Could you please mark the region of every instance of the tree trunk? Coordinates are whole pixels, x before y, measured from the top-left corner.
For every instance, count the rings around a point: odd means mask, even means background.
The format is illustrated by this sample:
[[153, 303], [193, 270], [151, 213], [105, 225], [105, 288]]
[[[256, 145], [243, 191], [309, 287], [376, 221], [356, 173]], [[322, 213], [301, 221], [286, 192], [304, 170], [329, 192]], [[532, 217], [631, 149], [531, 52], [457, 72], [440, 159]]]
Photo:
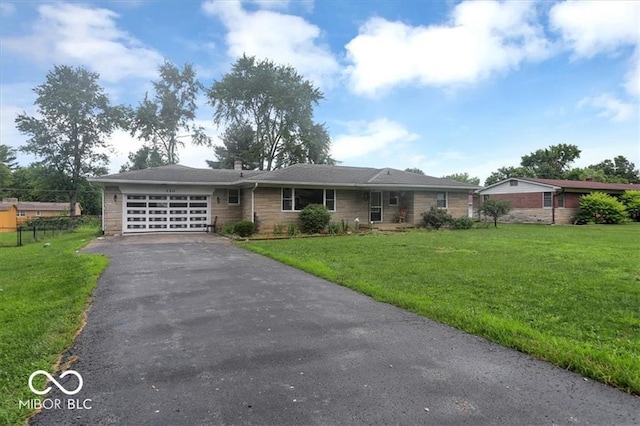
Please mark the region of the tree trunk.
[[73, 189], [71, 192], [70, 201], [70, 207], [69, 216], [71, 217], [75, 217], [76, 215], [77, 194], [77, 189]]

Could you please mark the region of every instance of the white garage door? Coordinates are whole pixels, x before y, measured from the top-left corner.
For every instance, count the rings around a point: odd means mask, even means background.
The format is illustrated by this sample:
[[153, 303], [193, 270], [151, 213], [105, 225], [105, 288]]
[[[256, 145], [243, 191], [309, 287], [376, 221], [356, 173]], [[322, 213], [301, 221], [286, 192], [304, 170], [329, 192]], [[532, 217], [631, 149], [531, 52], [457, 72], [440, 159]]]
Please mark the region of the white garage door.
[[159, 232], [182, 231], [205, 231], [210, 217], [210, 197], [205, 195], [125, 195], [126, 201], [123, 217], [124, 232]]

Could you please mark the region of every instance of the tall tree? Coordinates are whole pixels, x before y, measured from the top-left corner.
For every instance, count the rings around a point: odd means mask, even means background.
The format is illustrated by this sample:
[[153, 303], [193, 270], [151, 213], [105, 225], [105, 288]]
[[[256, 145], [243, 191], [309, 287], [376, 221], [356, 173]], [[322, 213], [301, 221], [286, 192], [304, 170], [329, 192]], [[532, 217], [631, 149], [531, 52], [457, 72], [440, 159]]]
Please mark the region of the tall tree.
[[128, 157], [129, 161], [121, 166], [120, 173], [133, 170], [138, 170], [166, 165], [167, 163], [157, 149], [148, 146], [144, 146], [134, 153], [129, 153]]
[[37, 95], [36, 102], [39, 118], [21, 114], [16, 118], [16, 127], [29, 138], [21, 150], [35, 155], [41, 160], [39, 164], [52, 168], [68, 176], [70, 183], [69, 193], [70, 211], [73, 216], [78, 196], [78, 190], [85, 176], [105, 171], [103, 166], [109, 163], [107, 151], [109, 147], [107, 139], [116, 128], [125, 125], [125, 110], [121, 107], [112, 107], [106, 94], [98, 83], [99, 75], [81, 67], [57, 66], [47, 74], [46, 82], [32, 89]]
[[7, 167], [7, 169], [12, 170], [16, 169], [18, 166], [16, 149], [4, 144], [0, 144], [0, 163]]
[[552, 145], [548, 148], [538, 150], [528, 155], [522, 156], [521, 166], [531, 169], [535, 177], [539, 178], [556, 179], [563, 179], [570, 166], [580, 155], [581, 151], [577, 146], [569, 144]]
[[178, 160], [178, 148], [186, 146], [182, 138], [189, 137], [192, 143], [199, 145], [210, 145], [210, 139], [205, 133], [204, 128], [194, 124], [197, 109], [196, 98], [203, 85], [197, 81], [192, 65], [186, 63], [181, 70], [172, 64], [166, 61], [158, 68], [160, 80], [152, 82], [154, 93], [152, 98], [147, 94], [132, 115], [131, 132], [132, 137], [137, 134], [150, 147], [160, 153], [164, 162], [168, 164], [176, 164]]
[[[223, 76], [220, 81], [216, 81], [207, 92], [209, 103], [214, 107], [214, 123], [219, 126], [224, 125], [240, 127], [246, 125], [254, 132], [254, 139], [248, 150], [259, 153], [257, 160], [259, 170], [270, 170], [296, 163], [335, 163], [329, 154], [330, 139], [324, 125], [313, 123], [313, 109], [324, 96], [312, 83], [298, 74], [294, 68], [275, 64], [268, 60], [257, 61], [255, 57], [242, 56], [233, 66], [231, 72]], [[229, 162], [223, 150], [216, 153], [221, 163]], [[232, 153], [233, 147], [224, 145], [227, 153]]]
[[255, 132], [249, 123], [233, 123], [228, 126], [220, 137], [222, 141], [223, 145], [214, 147], [214, 152], [219, 161], [216, 162], [206, 161], [212, 168], [232, 169], [236, 159], [242, 159], [242, 169], [251, 170], [260, 168], [261, 151], [255, 141]]
[[404, 171], [418, 174], [423, 175], [425, 174], [421, 169], [417, 168], [406, 168]]
[[601, 170], [610, 181], [616, 181], [626, 183], [640, 183], [640, 174], [639, 170], [635, 168], [635, 164], [629, 161], [626, 157], [619, 155], [611, 160], [607, 159], [597, 164], [590, 166], [595, 169]]
[[465, 173], [456, 173], [449, 175], [443, 176], [444, 179], [447, 179], [459, 182], [468, 183], [475, 185], [479, 185], [480, 181], [481, 180], [477, 177], [470, 177], [468, 173], [464, 172]]

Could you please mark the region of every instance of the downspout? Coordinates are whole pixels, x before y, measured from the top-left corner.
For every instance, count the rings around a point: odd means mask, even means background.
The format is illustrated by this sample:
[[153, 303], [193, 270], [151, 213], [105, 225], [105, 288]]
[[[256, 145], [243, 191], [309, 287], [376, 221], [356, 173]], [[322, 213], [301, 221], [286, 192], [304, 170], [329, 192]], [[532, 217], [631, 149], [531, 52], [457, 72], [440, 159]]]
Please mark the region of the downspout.
[[251, 205], [251, 219], [252, 223], [255, 223], [255, 196], [254, 192], [255, 190], [258, 186], [258, 182], [257, 181], [254, 185], [254, 186], [251, 191], [252, 196]]
[[102, 199], [102, 213], [101, 217], [102, 227], [102, 234], [103, 236], [106, 232], [105, 223], [105, 187], [101, 187]]
[[557, 198], [557, 192], [554, 191], [552, 194], [553, 194], [552, 201], [552, 220], [551, 224], [555, 224], [555, 214]]

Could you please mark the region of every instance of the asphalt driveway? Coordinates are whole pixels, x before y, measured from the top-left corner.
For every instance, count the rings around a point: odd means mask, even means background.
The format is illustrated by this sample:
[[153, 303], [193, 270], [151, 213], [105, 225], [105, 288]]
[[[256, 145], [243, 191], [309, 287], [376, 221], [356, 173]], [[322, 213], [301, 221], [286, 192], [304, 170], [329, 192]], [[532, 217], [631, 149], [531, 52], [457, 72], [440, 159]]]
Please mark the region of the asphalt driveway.
[[[193, 242], [183, 236], [146, 236], [103, 239], [86, 250], [106, 254], [112, 261], [99, 282], [87, 324], [67, 357], [78, 356], [73, 368], [84, 378], [84, 385], [75, 398], [85, 410], [47, 409], [33, 419], [31, 424], [156, 424], [181, 425], [238, 424], [473, 424], [640, 424], [640, 399], [529, 357], [364, 296], [236, 247], [220, 237], [201, 235]], [[50, 398], [72, 398], [55, 391]]]

